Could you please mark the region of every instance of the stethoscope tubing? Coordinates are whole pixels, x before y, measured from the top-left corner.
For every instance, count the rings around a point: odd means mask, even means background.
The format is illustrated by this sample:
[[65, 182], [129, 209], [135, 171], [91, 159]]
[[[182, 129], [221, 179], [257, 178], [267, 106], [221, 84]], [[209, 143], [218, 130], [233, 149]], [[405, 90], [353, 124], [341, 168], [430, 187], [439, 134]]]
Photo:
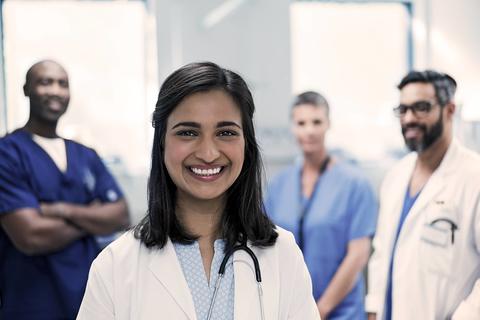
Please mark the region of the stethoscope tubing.
[[257, 288], [259, 300], [261, 311], [261, 319], [264, 320], [265, 319], [263, 299], [262, 279], [261, 274], [260, 266], [257, 258], [253, 251], [245, 244], [239, 244], [227, 251], [223, 259], [218, 272], [218, 277], [216, 281], [213, 295], [211, 300], [207, 317], [207, 320], [211, 320], [212, 313], [219, 287], [223, 278], [225, 273], [226, 265], [230, 257], [237, 251], [242, 250], [246, 252], [251, 258], [254, 264], [255, 276], [257, 284]]

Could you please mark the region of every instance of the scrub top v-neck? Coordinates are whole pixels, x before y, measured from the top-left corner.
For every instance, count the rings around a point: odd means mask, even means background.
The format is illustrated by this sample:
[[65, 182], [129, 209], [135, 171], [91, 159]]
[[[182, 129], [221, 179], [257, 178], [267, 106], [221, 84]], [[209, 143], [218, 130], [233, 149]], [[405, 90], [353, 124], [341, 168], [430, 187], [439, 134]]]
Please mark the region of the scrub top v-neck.
[[48, 138], [42, 137], [38, 135], [32, 135], [32, 139], [43, 149], [44, 149], [57, 166], [61, 172], [66, 172], [67, 166], [66, 143], [64, 139], [60, 138]]

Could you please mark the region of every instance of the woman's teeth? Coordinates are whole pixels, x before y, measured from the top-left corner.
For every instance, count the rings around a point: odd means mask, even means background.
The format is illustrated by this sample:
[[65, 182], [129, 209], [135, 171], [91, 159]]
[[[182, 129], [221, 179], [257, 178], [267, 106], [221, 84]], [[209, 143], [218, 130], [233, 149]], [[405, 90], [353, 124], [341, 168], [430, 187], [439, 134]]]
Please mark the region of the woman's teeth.
[[202, 169], [191, 167], [190, 166], [190, 170], [197, 175], [204, 176], [216, 175], [217, 174], [221, 171], [221, 167], [210, 169]]

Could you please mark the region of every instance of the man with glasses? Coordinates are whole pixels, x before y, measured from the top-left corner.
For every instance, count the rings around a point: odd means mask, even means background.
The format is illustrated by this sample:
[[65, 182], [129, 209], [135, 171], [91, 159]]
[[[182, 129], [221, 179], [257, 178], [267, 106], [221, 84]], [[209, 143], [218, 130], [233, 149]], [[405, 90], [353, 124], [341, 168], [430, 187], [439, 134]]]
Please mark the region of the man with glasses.
[[394, 320], [415, 319], [427, 320], [446, 319], [480, 319], [480, 156], [462, 147], [453, 137], [453, 121], [456, 108], [454, 97], [457, 84], [451, 76], [434, 71], [428, 70], [423, 72], [413, 71], [405, 76], [398, 86], [400, 93], [400, 105], [393, 110], [399, 118], [405, 143], [412, 152], [400, 161], [385, 177], [380, 192], [380, 210], [376, 235], [373, 241], [374, 252], [369, 263], [369, 293], [366, 298], [366, 308], [370, 319]]

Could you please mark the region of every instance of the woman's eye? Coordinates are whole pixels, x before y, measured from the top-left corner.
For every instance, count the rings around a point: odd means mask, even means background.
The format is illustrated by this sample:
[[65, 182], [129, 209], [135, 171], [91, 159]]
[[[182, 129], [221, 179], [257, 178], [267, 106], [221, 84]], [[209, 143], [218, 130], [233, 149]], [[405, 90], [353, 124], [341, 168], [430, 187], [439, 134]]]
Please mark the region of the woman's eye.
[[179, 136], [188, 137], [192, 137], [197, 136], [197, 133], [195, 131], [191, 130], [183, 130], [176, 132], [176, 135]]
[[314, 125], [321, 125], [322, 123], [322, 121], [318, 119], [315, 119], [313, 122]]
[[304, 126], [305, 125], [305, 121], [298, 121], [297, 124], [297, 126]]
[[218, 133], [219, 136], [237, 136], [238, 134], [237, 132], [230, 130], [223, 130]]

